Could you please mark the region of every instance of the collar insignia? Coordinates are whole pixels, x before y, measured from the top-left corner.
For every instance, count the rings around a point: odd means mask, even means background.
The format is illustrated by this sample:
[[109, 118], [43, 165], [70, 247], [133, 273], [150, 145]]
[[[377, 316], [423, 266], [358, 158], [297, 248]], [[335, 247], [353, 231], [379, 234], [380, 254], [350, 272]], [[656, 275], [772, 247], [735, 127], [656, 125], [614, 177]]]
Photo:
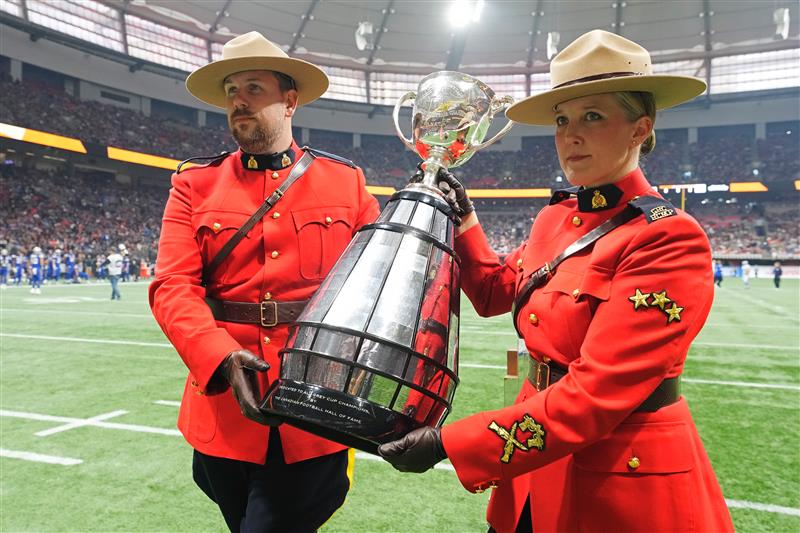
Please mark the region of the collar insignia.
[[681, 318], [680, 314], [685, 308], [681, 307], [674, 301], [667, 296], [667, 290], [662, 290], [661, 292], [643, 293], [638, 287], [633, 295], [627, 298], [633, 303], [634, 310], [638, 310], [644, 308], [654, 308], [659, 310], [665, 314], [667, 318], [667, 325], [675, 321], [680, 322]]
[[295, 160], [295, 153], [290, 147], [288, 150], [271, 154], [249, 154], [242, 151], [241, 158], [242, 166], [249, 170], [263, 171], [270, 170], [281, 170], [292, 165]]
[[[533, 449], [540, 451], [544, 451], [546, 432], [542, 425], [538, 423], [526, 413], [521, 420], [515, 421], [509, 429], [503, 427], [493, 421], [489, 424], [488, 428], [496, 434], [500, 439], [504, 441], [503, 448], [503, 453], [500, 458], [500, 462], [508, 464], [516, 450], [527, 452]], [[517, 431], [529, 433], [531, 437], [518, 439]]]
[[576, 194], [578, 201], [578, 207], [581, 212], [589, 212], [606, 210], [617, 206], [622, 198], [624, 192], [614, 184], [606, 184], [598, 187], [593, 187], [580, 189]]

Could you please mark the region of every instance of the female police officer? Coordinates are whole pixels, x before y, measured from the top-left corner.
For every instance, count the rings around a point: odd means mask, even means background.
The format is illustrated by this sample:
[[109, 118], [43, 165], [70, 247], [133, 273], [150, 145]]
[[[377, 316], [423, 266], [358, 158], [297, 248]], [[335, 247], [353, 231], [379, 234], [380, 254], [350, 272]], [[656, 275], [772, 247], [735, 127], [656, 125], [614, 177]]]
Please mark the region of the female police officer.
[[608, 32], [596, 30], [582, 35], [550, 63], [552, 89], [517, 103], [507, 112], [510, 119], [528, 124], [556, 126], [555, 141], [560, 163], [572, 188], [557, 192], [537, 217], [528, 240], [501, 263], [490, 248], [463, 187], [448, 172], [439, 173], [440, 186], [463, 217], [455, 247], [463, 260], [462, 286], [480, 315], [489, 316], [514, 310], [514, 323], [532, 356], [530, 374], [513, 406], [475, 414], [439, 429], [423, 428], [379, 448], [382, 456], [400, 470], [420, 472], [449, 456], [462, 484], [471, 492], [494, 488], [486, 518], [495, 531], [732, 531], [732, 523], [718, 484], [684, 399], [679, 395], [679, 381], [689, 346], [706, 320], [713, 298], [709, 242], [697, 222], [659, 197], [638, 167], [639, 157], [653, 149], [655, 111], [689, 100], [706, 90], [703, 82], [692, 77], [653, 75], [649, 54], [640, 45]]

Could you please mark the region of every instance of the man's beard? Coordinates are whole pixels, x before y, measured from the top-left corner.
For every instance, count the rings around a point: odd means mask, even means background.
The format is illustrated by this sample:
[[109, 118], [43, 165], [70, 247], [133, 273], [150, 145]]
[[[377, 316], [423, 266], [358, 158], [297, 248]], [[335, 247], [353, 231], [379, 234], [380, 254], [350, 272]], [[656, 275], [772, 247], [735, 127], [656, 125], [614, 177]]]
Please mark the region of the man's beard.
[[232, 135], [242, 150], [248, 153], [271, 153], [274, 144], [282, 132], [282, 124], [277, 127], [269, 130], [263, 127], [258, 120], [249, 133], [235, 126], [231, 128]]

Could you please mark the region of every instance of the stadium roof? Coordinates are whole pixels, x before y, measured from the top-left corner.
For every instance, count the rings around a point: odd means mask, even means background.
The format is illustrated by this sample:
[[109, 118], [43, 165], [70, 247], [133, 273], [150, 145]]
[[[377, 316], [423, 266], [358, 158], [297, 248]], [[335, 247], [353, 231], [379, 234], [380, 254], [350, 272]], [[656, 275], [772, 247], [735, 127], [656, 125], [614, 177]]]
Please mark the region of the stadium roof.
[[[548, 40], [557, 39], [559, 49], [590, 29], [598, 28], [622, 34], [651, 50], [655, 61], [703, 56], [708, 52], [737, 53], [792, 48], [798, 47], [798, 3], [790, 0], [758, 1], [683, 0], [677, 1], [627, 0], [535, 0], [529, 1], [485, 0], [479, 19], [460, 28], [453, 27], [453, 1], [410, 0], [298, 0], [262, 2], [227, 0], [101, 0], [106, 4], [220, 43], [245, 32], [257, 29], [293, 55], [325, 64], [365, 70], [420, 73], [438, 69], [496, 69], [503, 72], [527, 72], [546, 69]], [[361, 22], [371, 23], [372, 33], [362, 32], [366, 46], [362, 51], [357, 46], [355, 35]], [[478, 0], [461, 0], [457, 12], [464, 13], [473, 8]], [[780, 36], [780, 24], [784, 23], [784, 8], [788, 16], [787, 39]]]

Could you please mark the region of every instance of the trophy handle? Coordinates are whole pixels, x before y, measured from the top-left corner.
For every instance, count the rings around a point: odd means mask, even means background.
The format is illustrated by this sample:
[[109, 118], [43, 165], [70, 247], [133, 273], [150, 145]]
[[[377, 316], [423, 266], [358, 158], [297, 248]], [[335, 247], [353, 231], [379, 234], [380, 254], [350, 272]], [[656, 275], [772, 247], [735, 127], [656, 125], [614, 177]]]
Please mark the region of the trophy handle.
[[[505, 111], [515, 102], [512, 96], [507, 95], [501, 98], [493, 98], [491, 102], [491, 112], [490, 116], [493, 117], [497, 113], [501, 111]], [[491, 145], [502, 138], [510, 131], [514, 124], [510, 119], [505, 126], [496, 134], [490, 139], [472, 147], [476, 151], [480, 150]]]
[[406, 101], [416, 99], [416, 92], [410, 91], [403, 95], [397, 102], [394, 107], [392, 115], [396, 133], [398, 136], [406, 146], [419, 155], [412, 139], [406, 138], [399, 125], [399, 112], [401, 107]]

